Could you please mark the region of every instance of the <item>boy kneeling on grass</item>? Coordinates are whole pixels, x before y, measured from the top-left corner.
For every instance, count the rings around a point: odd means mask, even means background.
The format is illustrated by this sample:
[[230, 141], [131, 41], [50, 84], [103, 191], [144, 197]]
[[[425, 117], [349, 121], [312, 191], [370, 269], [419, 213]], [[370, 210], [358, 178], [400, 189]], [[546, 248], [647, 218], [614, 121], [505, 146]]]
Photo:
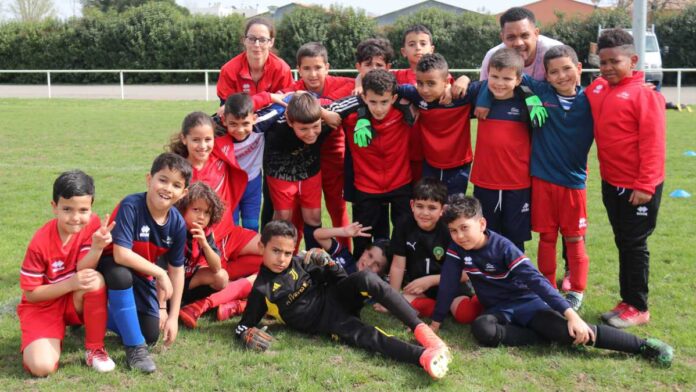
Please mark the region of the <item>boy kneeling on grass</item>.
[[[337, 336], [347, 344], [380, 353], [393, 359], [422, 366], [431, 377], [438, 379], [446, 374], [451, 355], [448, 348], [427, 325], [417, 318], [416, 313], [405, 300], [375, 273], [365, 270], [348, 275], [339, 264], [333, 261], [323, 252], [309, 252], [305, 260], [293, 256], [297, 238], [297, 229], [288, 221], [276, 220], [268, 223], [263, 229], [259, 246], [263, 256], [263, 263], [248, 300], [248, 305], [235, 331], [236, 336], [249, 348], [264, 352], [268, 348], [272, 339], [266, 332], [255, 328], [266, 313], [294, 329], [311, 334], [328, 334]], [[385, 307], [413, 331], [416, 339], [422, 346], [407, 343], [387, 335], [377, 328], [365, 324], [360, 320], [359, 315], [365, 299], [370, 297]]]
[[438, 331], [458, 288], [460, 275], [463, 270], [469, 275], [484, 311], [472, 324], [472, 334], [481, 345], [494, 347], [499, 345], [516, 346], [553, 342], [561, 344], [581, 344], [633, 354], [639, 354], [665, 367], [670, 367], [673, 357], [673, 348], [660, 340], [652, 338], [643, 339], [610, 326], [586, 324], [570, 305], [533, 266], [528, 258], [508, 239], [486, 228], [486, 221], [483, 217], [481, 205], [477, 199], [459, 194], [450, 197], [443, 219], [448, 226], [452, 239], [442, 271], [437, 303], [433, 318], [432, 329]]

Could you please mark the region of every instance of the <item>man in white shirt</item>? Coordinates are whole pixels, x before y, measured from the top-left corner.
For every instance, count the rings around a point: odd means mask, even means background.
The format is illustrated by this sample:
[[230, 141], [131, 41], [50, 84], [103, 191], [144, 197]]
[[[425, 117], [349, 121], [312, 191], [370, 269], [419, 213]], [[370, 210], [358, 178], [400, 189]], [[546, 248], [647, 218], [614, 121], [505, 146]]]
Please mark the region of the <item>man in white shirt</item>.
[[481, 66], [480, 79], [485, 81], [488, 77], [488, 65], [490, 57], [500, 48], [506, 47], [515, 49], [525, 61], [524, 73], [529, 75], [536, 80], [544, 80], [545, 76], [545, 70], [543, 62], [544, 55], [550, 47], [563, 44], [561, 42], [539, 34], [539, 29], [536, 25], [536, 20], [534, 14], [530, 11], [524, 8], [518, 7], [514, 7], [509, 9], [501, 15], [500, 19], [502, 43], [489, 50], [485, 56]]

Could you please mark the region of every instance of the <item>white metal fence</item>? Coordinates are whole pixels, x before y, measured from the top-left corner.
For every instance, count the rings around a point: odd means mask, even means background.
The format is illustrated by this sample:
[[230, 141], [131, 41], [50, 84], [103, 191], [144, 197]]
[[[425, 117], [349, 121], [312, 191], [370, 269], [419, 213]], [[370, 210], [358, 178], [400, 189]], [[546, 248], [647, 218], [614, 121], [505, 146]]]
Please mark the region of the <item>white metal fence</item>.
[[[119, 74], [120, 96], [122, 100], [126, 98], [126, 89], [125, 78], [126, 74], [149, 73], [179, 73], [200, 74], [204, 74], [205, 96], [206, 101], [210, 101], [210, 86], [209, 75], [221, 72], [215, 69], [130, 69], [114, 70], [107, 69], [103, 70], [0, 70], [0, 74], [46, 74], [47, 97], [52, 99], [52, 89], [51, 76], [57, 74], [75, 74], [88, 73], [111, 74]], [[677, 104], [681, 106], [682, 88], [682, 77], [683, 73], [687, 73], [696, 72], [696, 68], [672, 68], [668, 69], [651, 69], [650, 72], [677, 73]], [[334, 69], [329, 73], [338, 74], [354, 74], [358, 72], [353, 69]], [[480, 69], [450, 69], [450, 72], [457, 73], [478, 73]], [[598, 73], [599, 69], [583, 69], [582, 73]], [[293, 74], [296, 79], [298, 78], [297, 70], [293, 70]]]

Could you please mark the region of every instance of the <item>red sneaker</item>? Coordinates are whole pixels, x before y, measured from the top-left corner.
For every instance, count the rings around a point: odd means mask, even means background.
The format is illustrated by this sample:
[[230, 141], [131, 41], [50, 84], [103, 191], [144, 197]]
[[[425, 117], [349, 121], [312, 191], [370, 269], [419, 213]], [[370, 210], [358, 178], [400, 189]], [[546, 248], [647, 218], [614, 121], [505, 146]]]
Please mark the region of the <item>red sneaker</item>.
[[179, 315], [179, 318], [185, 326], [192, 329], [197, 327], [197, 322], [201, 315], [208, 311], [210, 307], [209, 301], [205, 298], [194, 302], [181, 308]]
[[448, 366], [451, 360], [451, 355], [447, 347], [443, 346], [444, 347], [426, 348], [420, 357], [419, 361], [421, 365], [430, 376], [434, 379], [440, 379], [444, 377], [448, 370]]
[[627, 306], [622, 312], [615, 316], [609, 319], [608, 324], [614, 327], [619, 328], [624, 328], [646, 324], [650, 321], [650, 315], [649, 311], [640, 311], [634, 307], [629, 305], [625, 305]]
[[86, 350], [85, 356], [86, 360], [87, 366], [91, 367], [97, 371], [101, 373], [105, 372], [109, 372], [115, 369], [115, 364], [103, 347], [93, 350]]
[[416, 326], [414, 331], [414, 335], [416, 339], [421, 345], [427, 349], [434, 348], [447, 347], [445, 343], [432, 330], [426, 323], [422, 323]]
[[224, 304], [219, 305], [217, 311], [217, 321], [224, 321], [243, 313], [245, 309], [247, 304], [247, 300], [234, 300]]
[[607, 312], [601, 314], [601, 316], [600, 316], [603, 321], [607, 322], [612, 318], [618, 315], [624, 311], [629, 305], [627, 303], [623, 302], [619, 302], [614, 308]]
[[561, 287], [561, 291], [566, 292], [570, 291], [572, 287], [571, 285], [570, 278], [569, 274], [566, 274], [562, 280]]

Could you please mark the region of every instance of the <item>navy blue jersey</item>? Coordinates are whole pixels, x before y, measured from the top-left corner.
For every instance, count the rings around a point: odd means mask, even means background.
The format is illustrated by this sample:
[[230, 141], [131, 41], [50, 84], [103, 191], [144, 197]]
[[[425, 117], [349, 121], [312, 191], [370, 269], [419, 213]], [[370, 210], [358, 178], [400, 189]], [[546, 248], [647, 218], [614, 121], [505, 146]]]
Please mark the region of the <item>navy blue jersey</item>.
[[331, 240], [331, 245], [328, 251], [332, 259], [343, 267], [347, 274], [351, 274], [357, 271], [357, 261], [347, 247], [343, 246], [333, 238]]
[[485, 310], [494, 308], [515, 301], [530, 300], [540, 298], [552, 308], [562, 314], [570, 307], [567, 301], [553, 288], [545, 277], [541, 275], [526, 256], [509, 240], [493, 231], [486, 230], [487, 242], [482, 248], [468, 251], [452, 242], [447, 252], [447, 256], [442, 271], [436, 307], [432, 319], [439, 322], [444, 319], [457, 292], [462, 270], [467, 273], [474, 287], [476, 293]]
[[[111, 218], [116, 224], [111, 232], [114, 244], [127, 248], [154, 264], [161, 260], [172, 267], [183, 267], [185, 262], [184, 251], [186, 240], [186, 227], [184, 219], [176, 208], [171, 208], [168, 213], [167, 222], [161, 225], [155, 222], [146, 206], [146, 193], [139, 193], [127, 196], [116, 207], [112, 213]], [[159, 304], [156, 297], [156, 285], [153, 277], [140, 274], [134, 274], [134, 286], [137, 307], [139, 312], [143, 312], [159, 317]], [[112, 253], [112, 247], [104, 251], [108, 254]]]

